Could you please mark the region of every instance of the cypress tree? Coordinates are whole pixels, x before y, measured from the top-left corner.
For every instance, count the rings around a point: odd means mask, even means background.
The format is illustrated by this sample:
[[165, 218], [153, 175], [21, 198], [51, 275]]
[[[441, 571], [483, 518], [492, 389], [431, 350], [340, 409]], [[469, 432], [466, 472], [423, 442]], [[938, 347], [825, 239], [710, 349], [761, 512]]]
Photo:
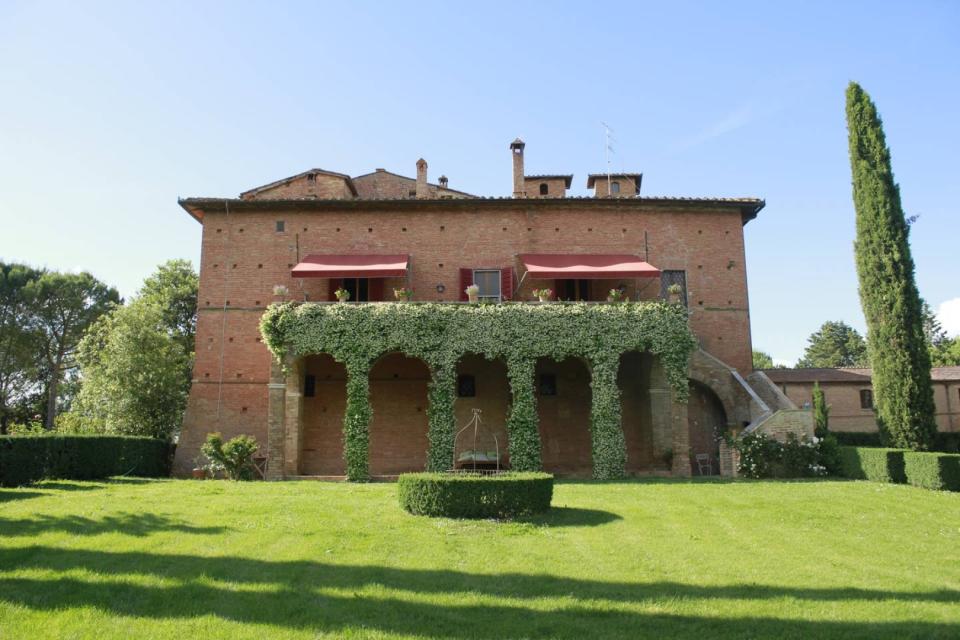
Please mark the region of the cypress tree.
[[829, 413], [830, 409], [826, 403], [824, 393], [819, 385], [818, 381], [815, 382], [812, 394], [815, 429], [815, 435], [820, 438], [824, 438], [829, 433]]
[[899, 187], [895, 182], [881, 120], [868, 94], [857, 84], [851, 82], [846, 91], [846, 109], [856, 222], [855, 252], [861, 303], [868, 329], [867, 338], [878, 424], [882, 439], [891, 446], [920, 450], [930, 448], [936, 432], [933, 394], [930, 377], [930, 359], [925, 340], [921, 302], [914, 279], [914, 265], [908, 241], [909, 228], [902, 209]]

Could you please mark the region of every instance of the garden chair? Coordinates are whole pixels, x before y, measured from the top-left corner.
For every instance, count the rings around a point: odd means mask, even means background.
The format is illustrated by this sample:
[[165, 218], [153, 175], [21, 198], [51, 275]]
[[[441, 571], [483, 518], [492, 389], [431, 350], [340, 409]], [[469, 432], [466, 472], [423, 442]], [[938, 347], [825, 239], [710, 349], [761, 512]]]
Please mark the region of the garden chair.
[[695, 458], [698, 468], [699, 475], [703, 476], [706, 475], [712, 475], [712, 463], [709, 454], [705, 453], [696, 454]]

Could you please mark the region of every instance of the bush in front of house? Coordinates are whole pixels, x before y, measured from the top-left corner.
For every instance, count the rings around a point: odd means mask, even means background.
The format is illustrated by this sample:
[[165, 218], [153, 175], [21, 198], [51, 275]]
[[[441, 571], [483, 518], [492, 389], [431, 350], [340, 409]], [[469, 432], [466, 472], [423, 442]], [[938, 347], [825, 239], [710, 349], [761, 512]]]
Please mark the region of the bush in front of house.
[[47, 479], [92, 480], [118, 475], [149, 477], [164, 477], [169, 475], [173, 449], [169, 442], [153, 438], [120, 436], [82, 435], [21, 435], [0, 437], [0, 486], [21, 486]]
[[[841, 445], [860, 447], [883, 447], [879, 432], [830, 432], [836, 435]], [[948, 453], [960, 453], [960, 432], [938, 432], [934, 438], [932, 451]]]
[[907, 482], [912, 485], [929, 489], [940, 490], [960, 491], [960, 455], [931, 452], [917, 452], [907, 451], [903, 453], [904, 469]]
[[863, 479], [881, 482], [904, 483], [906, 479], [904, 468], [904, 450], [874, 447], [858, 447], [842, 446], [840, 450], [842, 473], [845, 477], [853, 479]]
[[259, 447], [258, 441], [254, 437], [247, 435], [240, 435], [224, 442], [220, 433], [210, 433], [201, 448], [201, 452], [209, 460], [211, 469], [214, 473], [221, 471], [231, 480], [252, 480], [255, 475], [255, 467], [253, 459]]
[[825, 456], [822, 448], [824, 440], [817, 438], [797, 438], [795, 434], [788, 434], [786, 442], [782, 443], [763, 432], [748, 434], [737, 440], [730, 439], [729, 443], [739, 452], [739, 462], [738, 471], [741, 476], [751, 478], [786, 478], [817, 477], [827, 475], [829, 469], [823, 464]]
[[509, 518], [543, 512], [549, 510], [552, 497], [554, 479], [552, 475], [540, 472], [509, 472], [493, 475], [461, 473], [426, 472], [420, 473], [402, 474], [398, 480], [398, 494], [401, 507], [412, 514], [436, 517], [467, 518]]

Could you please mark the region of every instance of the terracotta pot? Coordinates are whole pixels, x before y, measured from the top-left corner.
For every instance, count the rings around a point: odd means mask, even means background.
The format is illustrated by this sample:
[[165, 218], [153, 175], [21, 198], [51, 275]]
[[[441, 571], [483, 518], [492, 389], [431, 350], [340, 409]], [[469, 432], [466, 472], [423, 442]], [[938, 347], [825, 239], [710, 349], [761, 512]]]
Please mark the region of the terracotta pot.
[[206, 475], [206, 471], [201, 468], [196, 468], [192, 470], [192, 477], [195, 479], [205, 479]]

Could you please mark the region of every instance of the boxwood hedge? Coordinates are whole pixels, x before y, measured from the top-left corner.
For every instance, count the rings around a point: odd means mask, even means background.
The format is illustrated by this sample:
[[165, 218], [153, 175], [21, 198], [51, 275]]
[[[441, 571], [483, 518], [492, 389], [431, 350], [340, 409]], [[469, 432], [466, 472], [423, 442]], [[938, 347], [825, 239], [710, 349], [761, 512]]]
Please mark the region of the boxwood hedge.
[[401, 507], [412, 514], [438, 517], [465, 518], [508, 518], [542, 512], [549, 509], [553, 490], [553, 475], [540, 472], [510, 472], [494, 475], [485, 475], [462, 473], [425, 472], [421, 473], [402, 474], [398, 480], [398, 494]]
[[884, 482], [902, 483], [906, 482], [906, 476], [904, 470], [904, 450], [870, 447], [854, 447], [844, 446], [840, 448], [841, 468], [843, 476], [854, 479], [863, 479]]
[[162, 440], [143, 437], [83, 435], [0, 436], [0, 486], [21, 486], [47, 478], [84, 480], [99, 479], [117, 475], [128, 475], [146, 477], [161, 477], [169, 475], [172, 450], [170, 443]]
[[907, 482], [912, 485], [929, 489], [941, 490], [960, 491], [960, 455], [928, 452], [916, 452], [908, 451], [903, 454], [905, 473]]

